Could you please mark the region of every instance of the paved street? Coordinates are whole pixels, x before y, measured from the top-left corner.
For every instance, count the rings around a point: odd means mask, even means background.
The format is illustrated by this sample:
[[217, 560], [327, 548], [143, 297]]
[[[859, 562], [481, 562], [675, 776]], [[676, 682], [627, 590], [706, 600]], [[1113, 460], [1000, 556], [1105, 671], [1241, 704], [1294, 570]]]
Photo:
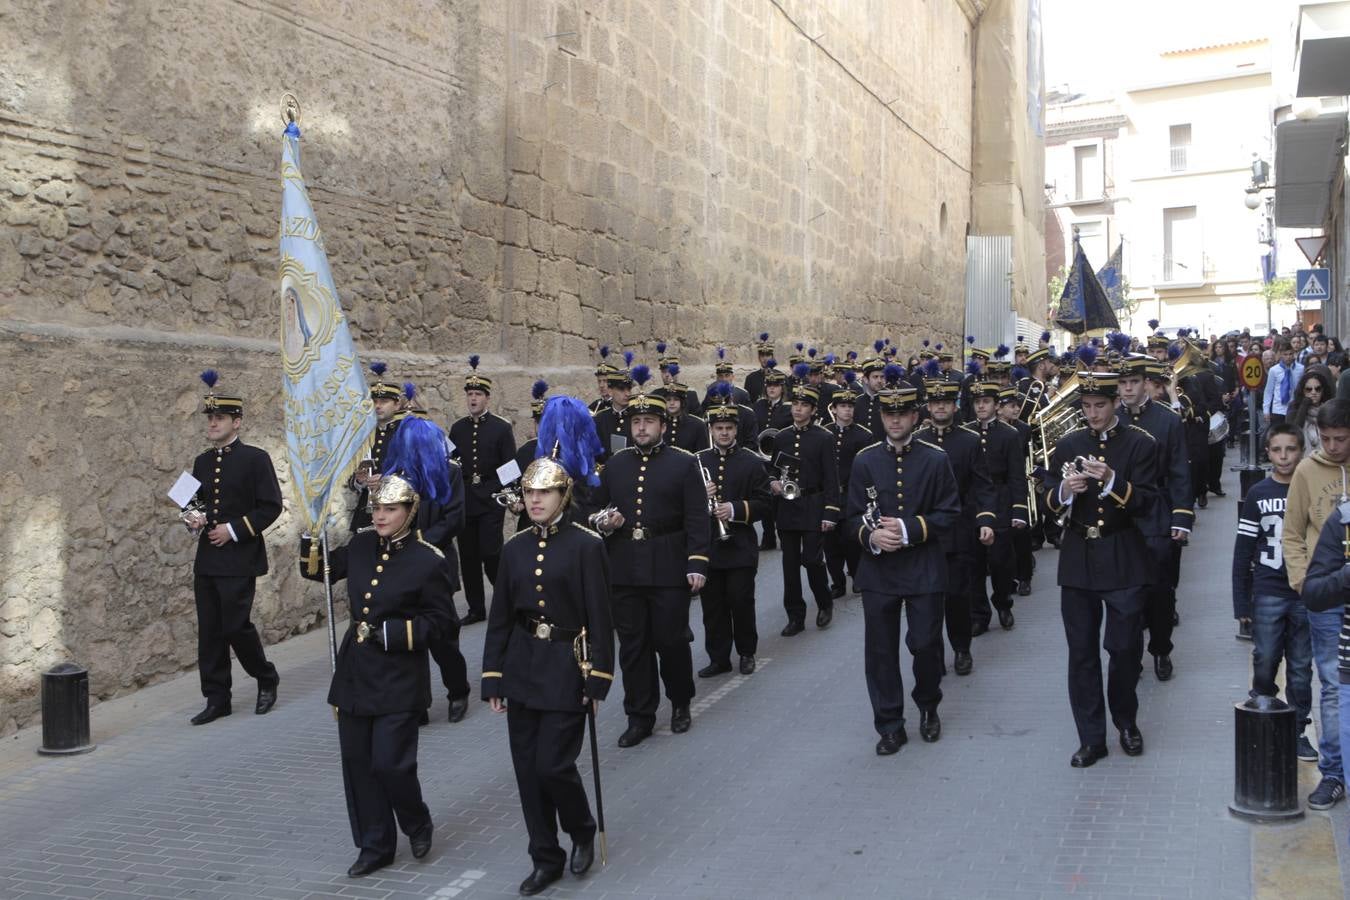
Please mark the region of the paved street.
[[[620, 752], [613, 744], [624, 724], [617, 689], [600, 719], [609, 833], [609, 866], [559, 883], [551, 896], [622, 897], [1159, 897], [1341, 896], [1335, 853], [1345, 845], [1345, 807], [1287, 827], [1255, 829], [1228, 816], [1232, 785], [1232, 703], [1245, 695], [1250, 645], [1234, 641], [1228, 587], [1236, 483], [1204, 513], [1185, 565], [1175, 680], [1160, 686], [1148, 667], [1140, 690], [1146, 755], [1129, 760], [1113, 742], [1111, 757], [1084, 772], [1067, 765], [1077, 743], [1065, 691], [1065, 656], [1051, 550], [1040, 553], [1034, 596], [1017, 600], [1017, 628], [976, 639], [974, 675], [944, 680], [943, 739], [934, 746], [918, 741], [916, 713], [910, 720], [911, 743], [895, 757], [877, 758], [861, 663], [862, 613], [856, 596], [839, 604], [832, 628], [783, 640], [777, 553], [764, 556], [760, 586], [761, 670], [700, 682], [692, 731], [672, 737], [664, 704], [659, 734], [638, 748]], [[236, 714], [204, 728], [188, 728], [187, 718], [201, 706], [194, 673], [95, 709], [95, 753], [64, 759], [38, 758], [36, 730], [22, 733], [0, 747], [0, 897], [480, 898], [513, 895], [529, 866], [503, 720], [476, 701], [463, 724], [446, 725], [444, 698], [432, 708], [436, 722], [422, 732], [421, 776], [437, 827], [435, 849], [425, 862], [414, 862], [402, 839], [396, 864], [370, 878], [350, 882], [342, 873], [355, 856], [345, 815], [333, 717], [323, 701], [329, 667], [321, 631], [275, 648], [282, 676], [280, 706], [266, 718], [251, 715], [253, 686], [237, 672]], [[476, 672], [484, 627], [467, 629], [466, 654]]]

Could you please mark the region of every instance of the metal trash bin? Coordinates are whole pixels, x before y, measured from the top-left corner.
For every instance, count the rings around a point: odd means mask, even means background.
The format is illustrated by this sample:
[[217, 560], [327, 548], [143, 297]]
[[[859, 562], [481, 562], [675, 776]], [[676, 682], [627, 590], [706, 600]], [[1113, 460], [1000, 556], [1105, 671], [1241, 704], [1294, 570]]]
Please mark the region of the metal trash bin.
[[1298, 763], [1296, 746], [1298, 723], [1295, 709], [1276, 697], [1256, 696], [1235, 704], [1235, 774], [1234, 801], [1228, 806], [1231, 814], [1250, 821], [1272, 823], [1301, 818], [1304, 814], [1298, 795]]
[[38, 752], [44, 755], [72, 755], [92, 751], [97, 746], [90, 741], [89, 688], [87, 670], [74, 663], [62, 663], [43, 673], [41, 691], [43, 740]]

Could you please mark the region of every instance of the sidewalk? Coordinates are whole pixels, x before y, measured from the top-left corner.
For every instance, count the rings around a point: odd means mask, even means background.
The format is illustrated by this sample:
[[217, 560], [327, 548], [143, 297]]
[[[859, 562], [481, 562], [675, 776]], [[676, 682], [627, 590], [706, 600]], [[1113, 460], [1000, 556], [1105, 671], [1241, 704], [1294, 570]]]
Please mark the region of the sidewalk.
[[[759, 584], [760, 670], [699, 682], [692, 731], [673, 737], [663, 704], [657, 736], [636, 749], [618, 750], [613, 743], [623, 728], [620, 684], [602, 710], [600, 729], [610, 858], [582, 881], [567, 875], [549, 897], [1182, 897], [1342, 897], [1337, 856], [1346, 847], [1346, 805], [1290, 825], [1253, 827], [1231, 817], [1233, 703], [1245, 697], [1250, 644], [1234, 641], [1227, 567], [1236, 521], [1234, 478], [1229, 497], [1204, 510], [1184, 565], [1174, 681], [1158, 685], [1148, 665], [1140, 689], [1145, 755], [1130, 760], [1112, 743], [1110, 757], [1087, 771], [1068, 767], [1077, 742], [1065, 690], [1066, 656], [1051, 549], [1039, 554], [1034, 595], [1016, 601], [1017, 627], [977, 638], [973, 676], [944, 678], [943, 739], [923, 745], [911, 710], [910, 743], [895, 757], [877, 758], [861, 664], [862, 614], [857, 597], [838, 603], [833, 627], [781, 639], [779, 555], [763, 554]], [[437, 827], [435, 848], [424, 862], [413, 861], [403, 840], [394, 866], [356, 882], [343, 875], [355, 855], [346, 819], [333, 718], [324, 702], [329, 668], [325, 630], [269, 648], [282, 674], [279, 706], [266, 718], [252, 715], [253, 684], [236, 670], [236, 713], [201, 729], [186, 724], [201, 705], [195, 672], [94, 708], [94, 753], [68, 758], [38, 758], [39, 729], [26, 730], [0, 744], [0, 897], [427, 898], [510, 897], [530, 869], [503, 719], [475, 700], [464, 723], [448, 725], [442, 695], [422, 736], [420, 776]], [[463, 644], [472, 672], [478, 672], [483, 626], [471, 626]], [[695, 604], [695, 666], [705, 663]], [[1315, 779], [1315, 765], [1300, 764], [1304, 779]]]

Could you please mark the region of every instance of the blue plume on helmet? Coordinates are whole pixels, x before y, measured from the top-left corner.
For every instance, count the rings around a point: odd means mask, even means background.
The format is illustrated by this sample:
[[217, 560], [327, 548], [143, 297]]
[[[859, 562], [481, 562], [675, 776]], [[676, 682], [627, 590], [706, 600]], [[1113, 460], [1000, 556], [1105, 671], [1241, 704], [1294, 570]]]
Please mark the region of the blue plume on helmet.
[[896, 384], [904, 375], [904, 368], [895, 363], [889, 363], [883, 369], [883, 375], [884, 381], [888, 384]]
[[937, 360], [931, 358], [922, 365], [922, 370], [925, 375], [930, 378], [936, 378], [940, 376], [941, 372], [941, 366]]
[[807, 350], [807, 354], [809, 358], [814, 359], [818, 352], [816, 347], [812, 346]]
[[993, 354], [995, 359], [1001, 359], [1007, 356], [1011, 349], [1007, 345], [1000, 343]]
[[725, 360], [725, 348], [720, 346], [716, 349], [718, 360]]
[[544, 379], [539, 379], [534, 382], [531, 389], [531, 395], [533, 400], [537, 401], [543, 399], [549, 388], [549, 384]]
[[887, 343], [882, 339], [876, 339], [873, 343], [874, 351], [879, 354], [882, 353]]
[[884, 344], [887, 346], [891, 346], [892, 342], [890, 338], [885, 336], [884, 340]]
[[1011, 373], [1011, 377], [1013, 381], [1019, 381], [1025, 378], [1029, 378], [1031, 374], [1027, 368], [1023, 366], [1017, 365], [1012, 368]]
[[1102, 347], [1102, 341], [1100, 337], [1093, 337], [1090, 342], [1092, 347], [1099, 349]]
[[768, 332], [761, 332], [759, 335], [759, 342], [767, 342], [770, 336]]
[[845, 383], [849, 386], [854, 385], [857, 379], [857, 373], [851, 370], [844, 372], [844, 377]]
[[641, 387], [650, 379], [651, 375], [649, 367], [643, 363], [632, 368], [631, 375], [632, 380]]
[[669, 364], [666, 368], [666, 372], [671, 376], [672, 380], [676, 379], [681, 371], [681, 367], [677, 364]]
[[557, 460], [574, 480], [583, 481], [592, 486], [600, 484], [594, 461], [604, 450], [586, 403], [572, 396], [556, 396], [547, 401], [541, 416], [537, 439], [536, 458], [551, 455], [557, 447]]
[[1097, 348], [1088, 343], [1079, 347], [1076, 353], [1077, 358], [1084, 366], [1089, 368], [1095, 364], [1098, 356]]
[[472, 355], [468, 357], [468, 362], [471, 369], [476, 371], [479, 365], [480, 359], [479, 355]]
[[800, 354], [804, 349], [804, 343], [799, 341], [795, 343], [794, 347]]
[[214, 388], [219, 378], [218, 372], [213, 369], [205, 369], [200, 375], [201, 380], [205, 383], [208, 388]]
[[1189, 328], [1178, 328], [1177, 331], [1177, 338], [1187, 338], [1190, 336], [1191, 332]]
[[796, 364], [793, 368], [793, 375], [799, 380], [803, 380], [808, 377], [810, 370], [809, 364], [803, 362]]
[[939, 343], [935, 344], [934, 349], [938, 351], [942, 351], [944, 347], [943, 343]]
[[1150, 330], [1155, 331], [1159, 328], [1161, 322], [1157, 319], [1151, 319], [1147, 321], [1147, 325]]
[[630, 367], [635, 356], [633, 351], [630, 350], [623, 353], [625, 368]]
[[965, 339], [966, 343], [973, 346], [975, 342], [975, 337], [972, 335], [967, 335]]
[[370, 365], [370, 370], [378, 377], [383, 377], [387, 369], [387, 365], [381, 361], [373, 361]]
[[767, 367], [770, 369], [776, 368], [777, 364], [776, 358], [771, 357], [766, 360]]
[[413, 400], [417, 394], [417, 389], [415, 384], [410, 381], [404, 381], [403, 386], [404, 394], [409, 401]]
[[1180, 358], [1183, 352], [1184, 346], [1181, 341], [1175, 341], [1168, 345], [1167, 356], [1170, 361], [1174, 361]]
[[928, 348], [931, 344], [931, 342], [928, 338], [924, 338], [921, 342], [921, 344], [924, 348]]
[[409, 482], [422, 499], [443, 506], [451, 499], [450, 473], [445, 432], [428, 419], [410, 417], [403, 420], [390, 440], [382, 466], [383, 471], [399, 475]]
[[1042, 332], [1040, 338], [1040, 342], [1047, 343], [1051, 340], [1051, 332], [1047, 330]]
[[849, 350], [846, 354], [847, 360], [851, 362], [857, 359], [857, 352], [854, 350]]
[[1129, 352], [1131, 344], [1131, 336], [1122, 332], [1114, 332], [1109, 338], [1112, 347], [1119, 353], [1123, 355]]
[[664, 354], [667, 349], [667, 343], [663, 341], [659, 341], [656, 345], [656, 349], [659, 354]]
[[966, 372], [972, 375], [980, 375], [982, 371], [978, 362], [972, 359], [973, 360], [968, 361], [965, 366]]
[[829, 353], [824, 357], [824, 361], [827, 366], [833, 366], [836, 361], [836, 357], [834, 353]]
[[713, 384], [709, 389], [709, 393], [712, 397], [716, 398], [725, 404], [730, 404], [733, 392], [731, 384], [726, 382], [718, 381]]
[[599, 349], [599, 354], [602, 360], [606, 360], [610, 354], [610, 347], [607, 345], [602, 345]]

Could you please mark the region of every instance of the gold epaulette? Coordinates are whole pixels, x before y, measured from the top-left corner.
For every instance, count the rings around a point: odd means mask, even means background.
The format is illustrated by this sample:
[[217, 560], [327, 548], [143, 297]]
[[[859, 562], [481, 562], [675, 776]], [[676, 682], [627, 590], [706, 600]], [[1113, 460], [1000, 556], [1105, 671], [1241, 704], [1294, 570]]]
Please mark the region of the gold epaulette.
[[828, 435], [833, 436], [833, 433], [826, 427], [817, 422], [812, 422], [813, 427], [820, 430]]
[[576, 522], [570, 522], [571, 525], [581, 531], [590, 536], [603, 541], [603, 537], [597, 532], [588, 527]]
[[855, 422], [854, 425], [870, 436], [872, 435], [871, 429], [866, 426], [859, 424]]
[[526, 525], [525, 527], [520, 529], [510, 537], [506, 539], [505, 543], [509, 544], [511, 542], [519, 538], [523, 535], [529, 534], [533, 529], [533, 525]]
[[878, 447], [882, 445], [882, 441], [877, 441], [873, 443], [865, 446], [858, 451], [859, 456], [864, 452], [873, 448]]
[[673, 451], [678, 452], [691, 457], [696, 455], [689, 451], [674, 445], [666, 445], [667, 449]]
[[945, 454], [946, 452], [944, 448], [937, 445], [921, 439], [915, 438], [918, 443], [922, 444]]
[[444, 558], [444, 552], [438, 547], [431, 543], [426, 541], [422, 538], [420, 530], [419, 530], [417, 538], [418, 543], [434, 552], [439, 558]]
[[1153, 435], [1145, 429], [1131, 423], [1128, 428], [1141, 433], [1147, 436], [1152, 440], [1156, 441]]

